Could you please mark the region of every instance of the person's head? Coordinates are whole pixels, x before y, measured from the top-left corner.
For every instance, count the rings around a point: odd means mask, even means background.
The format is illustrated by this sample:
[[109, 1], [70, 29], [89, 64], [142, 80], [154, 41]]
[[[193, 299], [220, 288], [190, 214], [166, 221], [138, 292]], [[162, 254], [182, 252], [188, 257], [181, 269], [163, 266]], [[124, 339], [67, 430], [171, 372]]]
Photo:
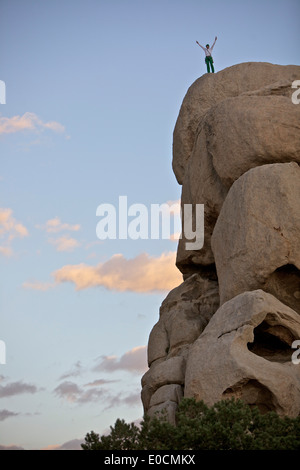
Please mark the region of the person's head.
[[209, 48], [209, 44], [206, 44], [206, 48], [208, 49]]

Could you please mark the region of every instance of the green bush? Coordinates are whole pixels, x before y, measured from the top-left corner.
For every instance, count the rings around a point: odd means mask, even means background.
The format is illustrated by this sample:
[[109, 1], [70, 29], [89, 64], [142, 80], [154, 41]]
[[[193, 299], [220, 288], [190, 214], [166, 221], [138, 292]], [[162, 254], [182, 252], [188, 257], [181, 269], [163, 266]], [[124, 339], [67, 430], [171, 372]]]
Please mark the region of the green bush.
[[222, 400], [210, 408], [201, 401], [197, 403], [194, 399], [184, 398], [179, 404], [176, 415], [176, 426], [171, 425], [164, 417], [154, 418], [144, 417], [139, 426], [132, 423], [128, 424], [123, 420], [118, 419], [108, 435], [100, 436], [93, 431], [85, 436], [85, 442], [82, 446], [83, 450], [232, 450], [300, 450], [300, 417], [295, 418], [279, 417], [274, 411], [262, 415], [256, 407], [252, 408], [239, 400]]

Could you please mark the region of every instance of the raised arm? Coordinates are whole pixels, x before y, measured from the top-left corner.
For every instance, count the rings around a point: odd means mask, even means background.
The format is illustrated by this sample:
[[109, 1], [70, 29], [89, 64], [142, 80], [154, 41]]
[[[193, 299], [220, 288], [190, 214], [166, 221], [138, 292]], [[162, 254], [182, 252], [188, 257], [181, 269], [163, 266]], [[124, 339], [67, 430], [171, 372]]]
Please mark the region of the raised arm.
[[200, 45], [198, 41], [195, 42], [205, 51], [205, 48], [201, 45]]
[[215, 40], [210, 49], [212, 50], [216, 42], [217, 38], [217, 37], [216, 35]]

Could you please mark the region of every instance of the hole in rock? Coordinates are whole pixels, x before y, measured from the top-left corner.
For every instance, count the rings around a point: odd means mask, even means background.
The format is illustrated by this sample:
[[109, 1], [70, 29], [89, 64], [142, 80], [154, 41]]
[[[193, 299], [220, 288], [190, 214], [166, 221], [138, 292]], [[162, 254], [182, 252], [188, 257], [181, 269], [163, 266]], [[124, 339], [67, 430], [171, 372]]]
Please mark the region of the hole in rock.
[[186, 260], [184, 263], [177, 263], [176, 265], [181, 272], [182, 272], [184, 280], [189, 279], [187, 278], [194, 274], [198, 273], [204, 278], [211, 280], [217, 281], [218, 279], [215, 264], [211, 264], [206, 266], [202, 265], [194, 264], [192, 256], [191, 259]]
[[291, 360], [292, 351], [291, 346], [292, 343], [295, 338], [286, 327], [279, 325], [271, 325], [265, 320], [254, 329], [254, 340], [252, 343], [248, 343], [248, 348], [251, 352], [272, 362], [286, 362]]
[[291, 308], [300, 314], [300, 270], [295, 266], [291, 264], [287, 264], [275, 270], [269, 277], [264, 286], [264, 290], [268, 292], [273, 295], [283, 303]]
[[231, 398], [240, 399], [244, 402], [251, 407], [258, 407], [259, 411], [263, 414], [271, 411], [275, 411], [276, 407], [274, 403], [274, 396], [270, 390], [265, 386], [258, 381], [254, 379], [245, 380], [241, 381], [226, 389], [222, 394], [222, 398], [227, 399]]

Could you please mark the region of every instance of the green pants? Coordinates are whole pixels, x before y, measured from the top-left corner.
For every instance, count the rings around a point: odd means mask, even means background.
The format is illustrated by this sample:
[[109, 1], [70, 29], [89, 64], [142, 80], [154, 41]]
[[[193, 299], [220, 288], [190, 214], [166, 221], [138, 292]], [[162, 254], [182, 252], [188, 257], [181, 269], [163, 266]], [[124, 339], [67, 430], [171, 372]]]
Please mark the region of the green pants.
[[210, 56], [206, 56], [205, 61], [207, 68], [207, 73], [210, 73], [210, 66], [211, 68], [212, 73], [214, 73], [213, 58]]

